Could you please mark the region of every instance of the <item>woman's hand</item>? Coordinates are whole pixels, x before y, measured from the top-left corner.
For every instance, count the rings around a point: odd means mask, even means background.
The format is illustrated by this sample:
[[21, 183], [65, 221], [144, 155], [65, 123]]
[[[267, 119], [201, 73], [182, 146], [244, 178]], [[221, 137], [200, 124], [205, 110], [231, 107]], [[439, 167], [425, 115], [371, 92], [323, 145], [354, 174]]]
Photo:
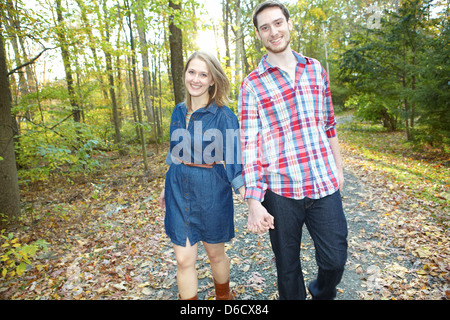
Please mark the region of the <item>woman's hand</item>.
[[238, 191], [240, 195], [241, 199], [241, 201], [245, 201], [245, 187], [243, 186], [239, 188]]
[[159, 199], [159, 203], [161, 210], [165, 210], [165, 189], [163, 188], [160, 194]]
[[261, 202], [254, 199], [247, 199], [249, 211], [248, 220], [247, 226], [248, 230], [254, 233], [262, 234], [262, 233], [266, 232], [270, 229], [274, 229], [274, 220], [273, 216], [269, 214], [267, 210], [262, 206]]

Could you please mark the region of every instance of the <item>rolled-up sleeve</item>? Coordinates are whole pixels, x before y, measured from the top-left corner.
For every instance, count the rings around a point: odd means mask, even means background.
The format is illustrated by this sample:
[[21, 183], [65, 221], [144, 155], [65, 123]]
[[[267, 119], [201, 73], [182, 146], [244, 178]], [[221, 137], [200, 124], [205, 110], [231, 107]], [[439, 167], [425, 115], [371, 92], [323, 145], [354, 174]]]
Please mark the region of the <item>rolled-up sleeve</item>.
[[241, 150], [240, 143], [240, 134], [239, 123], [236, 115], [230, 111], [225, 113], [227, 114], [224, 129], [222, 134], [225, 136], [224, 155], [225, 166], [228, 179], [232, 187], [236, 194], [239, 193], [238, 189], [244, 186], [244, 183], [242, 173]]
[[329, 77], [324, 68], [322, 72], [323, 86], [324, 111], [325, 127], [325, 131], [328, 138], [332, 138], [337, 135], [336, 128], [336, 122], [331, 95]]
[[245, 199], [252, 198], [261, 201], [263, 200], [266, 187], [263, 178], [261, 159], [261, 143], [260, 138], [261, 126], [257, 108], [256, 95], [245, 82], [241, 86], [238, 103], [239, 107], [239, 115], [241, 123], [241, 138], [242, 152], [243, 174], [246, 191], [245, 194]]

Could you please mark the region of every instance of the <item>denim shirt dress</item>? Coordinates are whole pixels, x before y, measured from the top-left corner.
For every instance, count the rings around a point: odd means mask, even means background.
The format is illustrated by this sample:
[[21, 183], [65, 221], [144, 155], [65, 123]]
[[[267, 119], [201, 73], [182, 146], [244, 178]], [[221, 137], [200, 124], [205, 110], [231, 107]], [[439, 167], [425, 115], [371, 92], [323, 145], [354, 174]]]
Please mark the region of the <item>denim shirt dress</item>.
[[[238, 189], [244, 185], [242, 174], [242, 169], [240, 148], [239, 125], [237, 117], [228, 107], [218, 107], [214, 102], [207, 107], [196, 110], [191, 116], [187, 129], [186, 120], [187, 108], [184, 102], [176, 105], [171, 117], [170, 132], [171, 139], [170, 148], [166, 161], [170, 166], [166, 174], [165, 191], [165, 202], [166, 206], [165, 225], [166, 233], [175, 245], [185, 246], [187, 238], [192, 246], [200, 241], [213, 244], [230, 241], [234, 236], [234, 223], [233, 190], [238, 194]], [[183, 163], [209, 164], [214, 162], [218, 163], [211, 168], [204, 168], [186, 165]]]

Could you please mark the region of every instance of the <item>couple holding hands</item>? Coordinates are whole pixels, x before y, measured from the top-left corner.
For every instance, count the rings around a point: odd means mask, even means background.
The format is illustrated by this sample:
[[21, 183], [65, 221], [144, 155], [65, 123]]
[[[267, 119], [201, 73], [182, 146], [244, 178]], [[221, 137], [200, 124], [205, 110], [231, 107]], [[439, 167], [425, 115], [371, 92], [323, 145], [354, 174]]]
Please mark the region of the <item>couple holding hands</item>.
[[[198, 281], [196, 269], [198, 242], [202, 242], [209, 258], [215, 286], [217, 300], [233, 299], [233, 294], [229, 287], [230, 275], [230, 263], [225, 251], [225, 243], [234, 237], [233, 191], [240, 194], [248, 206], [248, 230], [255, 233], [269, 232], [277, 269], [279, 299], [306, 299], [306, 292], [300, 260], [300, 249], [303, 223], [307, 226], [314, 243], [318, 268], [317, 278], [307, 286], [313, 299], [333, 299], [336, 295], [336, 287], [342, 277], [347, 256], [347, 227], [340, 194], [344, 181], [328, 75], [318, 61], [295, 52], [290, 47], [292, 25], [287, 8], [277, 1], [266, 1], [256, 7], [252, 16], [257, 36], [267, 50], [256, 69], [243, 80], [239, 96], [239, 119], [227, 106], [230, 83], [217, 59], [206, 52], [198, 51], [189, 58], [184, 69], [185, 101], [174, 108], [170, 123], [171, 142], [167, 162], [169, 168], [166, 174], [165, 189], [161, 192], [160, 205], [165, 211], [165, 230], [173, 243], [177, 264], [178, 299], [197, 300]], [[239, 143], [218, 143], [214, 146], [227, 161], [208, 162], [206, 157], [199, 157], [210, 144], [202, 139], [205, 132], [212, 129], [219, 132], [228, 139], [227, 130], [234, 130], [241, 134], [230, 138], [240, 139]], [[189, 150], [179, 150], [173, 133], [180, 128], [186, 132], [182, 137], [191, 142]]]

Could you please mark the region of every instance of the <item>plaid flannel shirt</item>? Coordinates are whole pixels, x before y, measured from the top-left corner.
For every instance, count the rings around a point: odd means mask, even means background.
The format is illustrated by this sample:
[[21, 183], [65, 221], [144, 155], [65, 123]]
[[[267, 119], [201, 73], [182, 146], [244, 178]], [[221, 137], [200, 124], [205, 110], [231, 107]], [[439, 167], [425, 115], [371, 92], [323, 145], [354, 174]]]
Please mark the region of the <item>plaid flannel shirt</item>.
[[239, 112], [241, 131], [243, 174], [246, 190], [245, 198], [253, 198], [262, 202], [266, 188], [287, 198], [300, 199], [305, 197], [316, 199], [332, 194], [338, 190], [337, 169], [328, 139], [336, 136], [336, 125], [330, 92], [328, 75], [317, 60], [293, 52], [297, 59], [296, 78], [294, 82], [286, 72], [269, 64], [264, 56], [256, 69], [245, 78], [241, 86], [239, 98]]

